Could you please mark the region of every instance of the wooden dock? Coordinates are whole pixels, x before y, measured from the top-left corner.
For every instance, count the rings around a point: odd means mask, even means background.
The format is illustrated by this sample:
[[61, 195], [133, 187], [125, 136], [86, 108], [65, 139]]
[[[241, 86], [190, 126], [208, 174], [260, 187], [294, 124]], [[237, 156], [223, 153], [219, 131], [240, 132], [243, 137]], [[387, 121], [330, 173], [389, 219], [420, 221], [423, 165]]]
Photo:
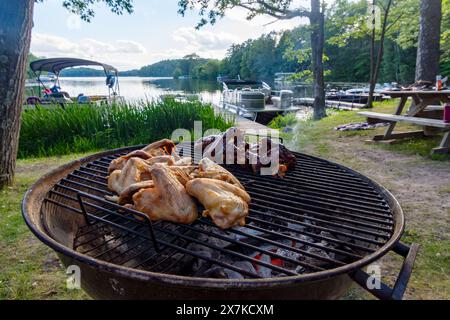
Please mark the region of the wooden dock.
[[[346, 102], [331, 100], [326, 100], [325, 103], [327, 108], [334, 108], [342, 110], [358, 110], [365, 107], [365, 104], [358, 103]], [[314, 102], [314, 98], [299, 98], [294, 100], [296, 103], [301, 105], [312, 106]]]
[[236, 119], [236, 126], [246, 132], [265, 130], [267, 130], [270, 132], [277, 132], [280, 130], [272, 129], [262, 124], [247, 119], [243, 117], [238, 116]]

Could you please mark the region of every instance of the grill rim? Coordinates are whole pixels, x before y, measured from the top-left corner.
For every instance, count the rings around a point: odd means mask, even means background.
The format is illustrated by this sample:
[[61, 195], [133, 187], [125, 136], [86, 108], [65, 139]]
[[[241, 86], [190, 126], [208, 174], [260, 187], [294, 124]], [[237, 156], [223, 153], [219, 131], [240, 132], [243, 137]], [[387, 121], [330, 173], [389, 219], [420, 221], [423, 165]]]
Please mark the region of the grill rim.
[[[254, 289], [260, 287], [273, 287], [320, 280], [352, 273], [363, 268], [373, 262], [378, 260], [387, 254], [400, 240], [403, 234], [405, 226], [405, 220], [403, 211], [398, 201], [389, 190], [377, 182], [347, 167], [332, 161], [301, 153], [303, 155], [319, 161], [333, 165], [360, 178], [371, 185], [389, 205], [392, 211], [394, 226], [390, 239], [381, 247], [374, 252], [361, 259], [337, 268], [300, 275], [257, 279], [219, 279], [185, 276], [154, 272], [130, 268], [100, 260], [78, 252], [58, 242], [49, 235], [43, 222], [41, 212], [44, 199], [48, 192], [63, 178], [83, 165], [103, 157], [131, 151], [147, 145], [136, 145], [138, 146], [125, 147], [97, 153], [68, 163], [57, 168], [44, 175], [32, 185], [24, 195], [22, 203], [22, 215], [28, 227], [38, 239], [58, 253], [99, 270], [108, 272], [141, 281], [155, 281], [166, 284], [217, 289]], [[32, 209], [39, 210], [39, 227], [32, 217]]]

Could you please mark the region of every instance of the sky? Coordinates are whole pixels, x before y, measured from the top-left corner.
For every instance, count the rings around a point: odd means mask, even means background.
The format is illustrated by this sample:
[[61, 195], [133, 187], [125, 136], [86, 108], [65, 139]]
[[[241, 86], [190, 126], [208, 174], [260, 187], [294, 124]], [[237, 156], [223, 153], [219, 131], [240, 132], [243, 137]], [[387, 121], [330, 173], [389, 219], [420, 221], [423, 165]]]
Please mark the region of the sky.
[[[184, 18], [177, 13], [178, 7], [178, 0], [134, 0], [134, 13], [121, 16], [114, 15], [104, 4], [96, 4], [94, 8], [96, 14], [90, 23], [83, 22], [76, 16], [69, 13], [62, 5], [63, 0], [48, 0], [35, 5], [34, 26], [32, 34], [31, 52], [36, 55], [49, 58], [54, 57], [75, 57], [95, 60], [114, 65], [120, 70], [128, 70], [142, 67], [164, 59], [180, 58], [188, 54], [196, 53], [205, 58], [223, 58], [228, 48], [234, 43], [241, 43], [250, 38], [254, 39], [265, 33], [291, 29], [302, 23], [308, 23], [306, 19], [295, 18], [291, 20], [274, 22], [273, 18], [266, 16], [260, 16], [250, 21], [246, 20], [246, 11], [242, 9], [234, 9], [213, 26], [208, 25], [199, 30], [194, 30], [199, 19], [197, 11], [189, 11]], [[305, 0], [294, 0], [294, 2], [305, 4]]]

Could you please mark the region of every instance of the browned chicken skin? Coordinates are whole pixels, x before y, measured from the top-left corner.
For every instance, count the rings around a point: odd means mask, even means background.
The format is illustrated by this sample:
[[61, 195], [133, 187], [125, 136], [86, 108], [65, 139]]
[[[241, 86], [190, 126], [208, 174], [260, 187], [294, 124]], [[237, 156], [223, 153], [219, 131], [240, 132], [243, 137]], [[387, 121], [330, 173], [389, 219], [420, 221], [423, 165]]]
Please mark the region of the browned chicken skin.
[[189, 181], [186, 185], [186, 189], [188, 193], [198, 199], [204, 206], [206, 210], [203, 213], [204, 216], [210, 216], [215, 224], [222, 229], [227, 229], [237, 225], [244, 226], [245, 224], [245, 218], [248, 214], [248, 205], [251, 199], [247, 192], [242, 189], [227, 182], [213, 179], [200, 178]]
[[205, 158], [200, 161], [198, 177], [201, 178], [208, 178], [225, 181], [230, 183], [244, 190], [244, 188], [238, 179], [232, 174], [224, 168], [214, 162], [208, 158]]
[[135, 209], [147, 214], [153, 220], [163, 220], [177, 223], [190, 224], [198, 218], [197, 208], [192, 197], [197, 198], [205, 207], [204, 216], [209, 216], [218, 227], [225, 229], [238, 225], [245, 225], [245, 218], [248, 214], [248, 205], [250, 201], [250, 197], [236, 177], [220, 165], [207, 158], [202, 159], [198, 166], [192, 164], [192, 159], [187, 157], [180, 158], [175, 152], [175, 146], [171, 140], [161, 140], [146, 147], [114, 160], [109, 167], [108, 187], [118, 194], [107, 199]]
[[109, 173], [111, 173], [117, 170], [122, 170], [126, 164], [129, 159], [134, 158], [140, 158], [144, 160], [146, 160], [152, 157], [151, 155], [146, 152], [142, 150], [136, 150], [124, 156], [118, 158], [112, 161], [108, 169]]
[[[163, 157], [170, 156], [173, 161], [177, 161], [181, 159], [176, 153], [176, 149], [175, 145], [172, 141], [167, 139], [164, 139], [153, 143], [140, 150], [136, 150], [124, 156], [118, 158], [112, 161], [108, 169], [110, 174], [116, 170], [122, 170], [126, 164], [128, 160], [134, 157], [140, 158], [144, 160], [148, 160], [151, 162], [151, 158], [159, 157]], [[160, 160], [156, 162], [161, 162]]]
[[182, 184], [180, 183], [167, 166], [160, 164], [156, 164], [151, 172], [154, 185], [152, 188], [142, 189], [133, 196], [133, 201], [136, 209], [147, 214], [151, 220], [161, 220], [174, 222], [178, 223], [189, 224], [193, 222], [197, 219], [197, 207]]
[[150, 172], [151, 168], [145, 161], [139, 158], [130, 158], [126, 163], [122, 170], [116, 170], [112, 173], [110, 175], [108, 179], [108, 185], [109, 189], [115, 191], [119, 195], [127, 188], [132, 185], [136, 183], [144, 181], [151, 180], [151, 176]]
[[176, 153], [176, 148], [174, 142], [168, 139], [165, 139], [158, 141], [151, 144], [142, 149], [143, 151], [148, 153], [152, 156], [154, 157], [158, 156], [171, 155], [175, 157], [175, 160], [179, 160], [179, 158]]

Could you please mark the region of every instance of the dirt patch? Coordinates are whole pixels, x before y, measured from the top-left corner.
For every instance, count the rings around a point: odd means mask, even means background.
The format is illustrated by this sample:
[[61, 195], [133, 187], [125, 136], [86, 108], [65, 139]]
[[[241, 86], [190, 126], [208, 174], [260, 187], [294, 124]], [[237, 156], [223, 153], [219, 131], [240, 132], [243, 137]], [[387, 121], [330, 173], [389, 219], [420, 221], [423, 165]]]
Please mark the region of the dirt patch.
[[[420, 247], [414, 271], [405, 295], [405, 299], [448, 299], [448, 286], [450, 282], [449, 258], [450, 234], [449, 224], [450, 204], [450, 161], [435, 161], [416, 155], [406, 155], [381, 148], [372, 144], [366, 144], [363, 136], [354, 136], [324, 137], [313, 144], [306, 144], [301, 151], [307, 153], [324, 157], [353, 169], [381, 184], [389, 190], [399, 202], [404, 211], [406, 222], [406, 230], [402, 241], [419, 243]], [[391, 253], [375, 263], [381, 265], [382, 275], [382, 281], [392, 286], [395, 282], [403, 260], [397, 255]], [[369, 299], [373, 297], [357, 286], [346, 297], [352, 299]]]
[[444, 191], [450, 186], [450, 163], [423, 159], [413, 156], [400, 154], [372, 146], [362, 144], [359, 137], [347, 137], [337, 140], [332, 146], [335, 152], [331, 152], [333, 160], [340, 162], [353, 169], [358, 171], [383, 185], [393, 193], [404, 209], [407, 225], [412, 228], [420, 230], [432, 230], [437, 233], [448, 235], [449, 230], [448, 221], [448, 213], [450, 209], [450, 195]]

